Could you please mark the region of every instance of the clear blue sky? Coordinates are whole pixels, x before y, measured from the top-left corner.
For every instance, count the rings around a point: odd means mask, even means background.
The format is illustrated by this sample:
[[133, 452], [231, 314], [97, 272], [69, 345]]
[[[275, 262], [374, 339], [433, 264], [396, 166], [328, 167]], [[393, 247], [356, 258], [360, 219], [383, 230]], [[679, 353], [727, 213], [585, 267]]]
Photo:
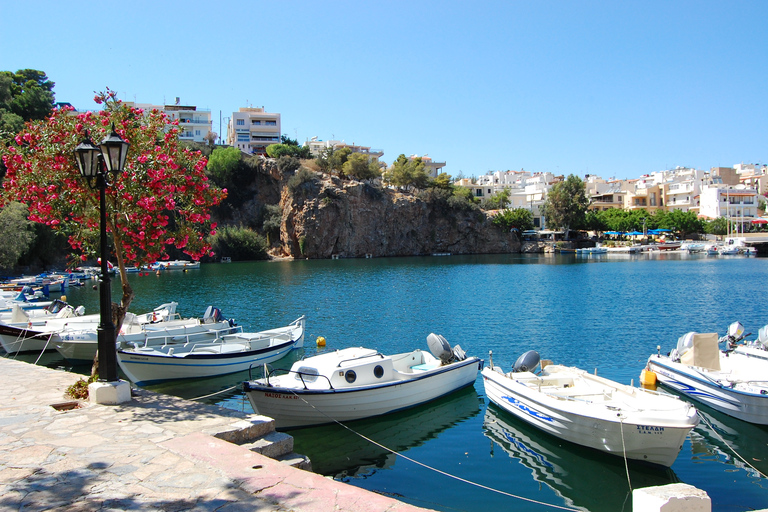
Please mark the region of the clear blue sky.
[[708, 169], [712, 166], [768, 162], [768, 1], [576, 1], [413, 1], [235, 2], [189, 1], [73, 2], [0, 0], [0, 70], [40, 69], [55, 82], [56, 100], [71, 102], [77, 109], [94, 109], [93, 92], [110, 86], [123, 99], [155, 104], [180, 102], [211, 109], [217, 133], [220, 119], [243, 106], [260, 106], [282, 115], [282, 131], [301, 142], [313, 136], [338, 139], [382, 149], [389, 164], [400, 154], [426, 154], [447, 164], [445, 171], [452, 175], [477, 176], [492, 170], [519, 169], [628, 178], [680, 165]]

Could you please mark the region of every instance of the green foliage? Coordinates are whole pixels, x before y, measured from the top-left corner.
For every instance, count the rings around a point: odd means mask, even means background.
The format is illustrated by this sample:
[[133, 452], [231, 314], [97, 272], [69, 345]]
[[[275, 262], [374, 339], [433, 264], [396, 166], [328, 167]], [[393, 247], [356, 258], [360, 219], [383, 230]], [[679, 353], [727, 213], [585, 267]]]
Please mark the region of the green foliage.
[[240, 164], [242, 159], [242, 152], [238, 149], [234, 147], [221, 147], [214, 149], [209, 158], [206, 169], [209, 176], [213, 179], [215, 183], [225, 186], [231, 183], [232, 177]]
[[513, 229], [516, 229], [520, 231], [532, 230], [534, 228], [533, 217], [532, 213], [528, 210], [524, 208], [516, 208], [514, 209], [505, 209], [493, 217], [492, 222], [495, 225], [506, 231]]
[[33, 223], [27, 219], [28, 211], [27, 207], [20, 203], [16, 202], [11, 202], [0, 210], [0, 238], [3, 242], [0, 246], [0, 268], [11, 269], [16, 265], [19, 259], [26, 250], [30, 247], [34, 240], [34, 230]]
[[727, 219], [723, 217], [719, 217], [705, 223], [704, 229], [706, 233], [719, 236], [725, 236], [728, 232], [728, 223]]
[[82, 378], [73, 384], [68, 387], [65, 392], [66, 395], [74, 399], [80, 399], [84, 400], [89, 398], [88, 385], [98, 380], [98, 374], [92, 374], [87, 380]]
[[287, 134], [283, 134], [282, 136], [281, 134], [281, 143], [285, 145], [294, 146], [299, 146], [299, 142], [295, 139], [291, 139]]
[[271, 242], [277, 236], [279, 236], [280, 229], [282, 221], [282, 208], [278, 205], [266, 205], [265, 208], [263, 226], [264, 231], [267, 235], [268, 242]]
[[345, 177], [361, 180], [371, 180], [381, 176], [381, 169], [377, 158], [370, 158], [366, 155], [361, 153], [353, 153], [348, 156], [346, 161], [342, 166], [342, 171]]
[[299, 245], [300, 254], [303, 255], [305, 254], [306, 244], [306, 237], [304, 236], [300, 236], [298, 241]]
[[272, 144], [266, 147], [267, 156], [277, 159], [286, 156], [305, 159], [310, 157], [310, 150], [308, 146], [300, 146], [293, 144]]
[[234, 261], [264, 260], [268, 258], [267, 252], [268, 246], [266, 239], [251, 229], [243, 227], [224, 226], [219, 228], [215, 235], [212, 238], [211, 242], [214, 252], [220, 256], [228, 256]]
[[448, 200], [448, 205], [452, 208], [463, 210], [475, 210], [479, 209], [476, 198], [473, 196], [472, 192], [469, 188], [458, 186], [454, 186], [452, 195]]
[[483, 207], [488, 210], [505, 209], [507, 204], [509, 203], [510, 195], [510, 190], [506, 188], [505, 188], [495, 193], [483, 203]]
[[23, 127], [24, 121], [31, 121], [42, 120], [52, 112], [54, 104], [53, 82], [49, 80], [44, 72], [30, 69], [23, 69], [16, 72], [4, 71], [0, 72], [0, 138], [5, 138], [19, 132]]
[[579, 226], [584, 226], [585, 216], [589, 203], [584, 182], [577, 176], [570, 174], [565, 181], [554, 184], [548, 193], [542, 209], [543, 214], [549, 227], [563, 229], [568, 234], [570, 229]]
[[287, 182], [287, 186], [290, 192], [290, 193], [294, 194], [297, 190], [300, 187], [306, 183], [315, 183], [317, 179], [316, 174], [302, 166]]
[[383, 175], [384, 181], [396, 187], [408, 190], [413, 189], [422, 189], [427, 187], [430, 182], [429, 176], [425, 170], [424, 163], [420, 157], [410, 159], [401, 154], [392, 165], [392, 167]]
[[451, 176], [446, 173], [440, 173], [437, 177], [429, 181], [429, 187], [450, 190], [454, 187], [451, 181]]

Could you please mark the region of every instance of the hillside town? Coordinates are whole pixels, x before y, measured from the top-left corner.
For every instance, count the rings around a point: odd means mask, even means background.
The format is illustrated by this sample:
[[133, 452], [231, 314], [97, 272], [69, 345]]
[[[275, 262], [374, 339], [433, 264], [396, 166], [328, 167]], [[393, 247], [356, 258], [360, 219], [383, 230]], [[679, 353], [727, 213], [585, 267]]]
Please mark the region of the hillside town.
[[[591, 200], [590, 210], [603, 210], [617, 208], [628, 210], [643, 209], [652, 214], [658, 210], [676, 210], [696, 212], [699, 218], [707, 220], [726, 218], [734, 222], [747, 223], [763, 215], [765, 203], [761, 196], [768, 190], [768, 165], [739, 163], [729, 167], [718, 166], [705, 170], [681, 166], [665, 170], [656, 170], [635, 178], [619, 179], [586, 174], [583, 178], [588, 196]], [[264, 107], [244, 107], [219, 120], [219, 131], [226, 131], [223, 135], [215, 133], [211, 110], [182, 104], [178, 97], [173, 105], [132, 104], [138, 108], [162, 110], [173, 120], [179, 122], [181, 141], [204, 142], [212, 140], [239, 149], [246, 154], [266, 156], [267, 146], [281, 143], [281, 114], [267, 111]], [[456, 177], [454, 184], [470, 189], [474, 198], [481, 200], [488, 199], [506, 188], [509, 194], [509, 208], [525, 208], [532, 213], [535, 229], [547, 229], [546, 220], [540, 211], [549, 189], [565, 177], [551, 172], [534, 172], [521, 170], [491, 171], [478, 176], [464, 177], [466, 170]], [[380, 159], [385, 155], [383, 150], [343, 140], [323, 140], [313, 137], [304, 142], [312, 156], [319, 156], [323, 150], [347, 148], [352, 152]], [[429, 155], [412, 155], [408, 158], [421, 158], [426, 172], [434, 179], [440, 174], [447, 163], [433, 160]]]

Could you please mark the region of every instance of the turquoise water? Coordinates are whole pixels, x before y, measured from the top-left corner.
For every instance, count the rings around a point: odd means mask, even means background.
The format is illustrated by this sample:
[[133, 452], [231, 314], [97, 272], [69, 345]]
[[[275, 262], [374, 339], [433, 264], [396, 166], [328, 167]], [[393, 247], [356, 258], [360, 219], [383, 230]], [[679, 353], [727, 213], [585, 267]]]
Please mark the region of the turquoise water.
[[[204, 264], [201, 270], [129, 277], [137, 293], [131, 311], [144, 312], [165, 301], [176, 300], [183, 316], [200, 316], [209, 304], [220, 307], [225, 315], [252, 331], [284, 325], [301, 315], [307, 315], [306, 356], [315, 354], [314, 339], [325, 336], [328, 350], [362, 345], [388, 353], [426, 347], [426, 335], [437, 332], [469, 353], [486, 359], [491, 349], [495, 365], [509, 367], [525, 350], [537, 349], [545, 359], [586, 369], [624, 383], [636, 382], [648, 356], [657, 350], [670, 351], [679, 336], [689, 331], [724, 333], [729, 323], [740, 320], [751, 333], [768, 323], [765, 298], [768, 258], [712, 258], [672, 254], [649, 256], [570, 256], [512, 255]], [[298, 452], [310, 455], [315, 471], [416, 505], [447, 511], [481, 511], [493, 506], [524, 511], [552, 510], [548, 507], [455, 480], [419, 464], [510, 494], [562, 507], [599, 511], [632, 510], [624, 461], [565, 443], [530, 428], [486, 402], [480, 378], [473, 387], [418, 409], [351, 423], [349, 427], [414, 460], [399, 458], [337, 425], [291, 431]], [[768, 481], [734, 457], [726, 442], [763, 473], [768, 473], [768, 431], [702, 408], [708, 420], [693, 431], [671, 470], [629, 464], [629, 479], [633, 488], [681, 481], [707, 491], [717, 512], [768, 508]], [[195, 382], [170, 383], [149, 388], [191, 398], [231, 388], [247, 377], [247, 373]], [[239, 389], [233, 389], [204, 400], [240, 410], [251, 410]], [[97, 312], [99, 294], [89, 287], [69, 290], [69, 301]], [[59, 366], [56, 356], [47, 356], [46, 364]], [[290, 366], [290, 357], [272, 366]]]

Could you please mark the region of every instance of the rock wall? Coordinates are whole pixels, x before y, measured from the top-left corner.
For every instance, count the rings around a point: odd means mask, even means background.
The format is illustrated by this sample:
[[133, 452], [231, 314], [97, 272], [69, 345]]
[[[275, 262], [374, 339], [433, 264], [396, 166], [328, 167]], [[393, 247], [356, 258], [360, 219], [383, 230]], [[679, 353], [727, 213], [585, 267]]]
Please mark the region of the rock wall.
[[470, 254], [512, 253], [520, 251], [520, 244], [515, 236], [493, 225], [484, 213], [478, 210], [450, 208], [445, 201], [428, 201], [413, 195], [354, 181], [343, 181], [337, 178], [316, 174], [315, 178], [293, 188], [282, 186], [281, 203], [283, 210], [280, 253], [286, 257], [320, 259], [336, 256], [341, 258], [427, 255], [437, 253]]

